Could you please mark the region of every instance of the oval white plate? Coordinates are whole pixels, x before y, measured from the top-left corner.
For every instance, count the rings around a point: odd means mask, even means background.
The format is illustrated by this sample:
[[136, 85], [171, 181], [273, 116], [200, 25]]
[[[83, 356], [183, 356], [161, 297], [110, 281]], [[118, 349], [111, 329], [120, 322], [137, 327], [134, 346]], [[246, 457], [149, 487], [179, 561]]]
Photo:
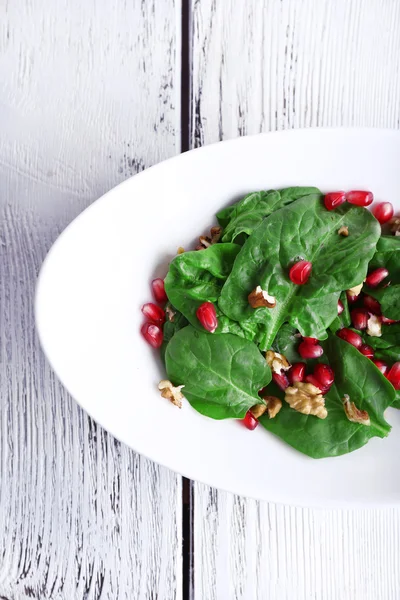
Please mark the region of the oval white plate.
[[149, 281], [156, 275], [165, 275], [167, 264], [179, 246], [187, 247], [215, 222], [214, 215], [218, 209], [254, 190], [299, 185], [315, 185], [324, 190], [360, 188], [373, 190], [377, 200], [390, 200], [400, 209], [400, 136], [397, 132], [377, 130], [329, 130], [316, 129], [284, 132], [248, 137], [218, 144], [187, 153], [156, 166], [130, 179], [108, 193], [77, 218], [59, 238], [44, 263], [38, 285], [36, 303], [37, 324], [42, 345], [54, 369], [70, 393], [92, 417], [118, 438], [146, 456], [186, 476], [236, 493], [267, 500], [303, 505], [338, 506], [369, 504], [395, 504], [400, 502], [400, 480], [397, 475], [400, 452], [400, 411], [388, 410], [387, 417], [394, 429], [386, 440], [375, 439], [356, 453], [333, 459], [312, 460], [291, 449], [261, 427], [251, 433], [234, 421], [217, 422], [199, 415], [186, 403], [181, 411], [160, 397], [156, 385], [164, 373], [158, 357], [142, 340], [139, 331], [142, 320], [140, 306], [150, 299]]

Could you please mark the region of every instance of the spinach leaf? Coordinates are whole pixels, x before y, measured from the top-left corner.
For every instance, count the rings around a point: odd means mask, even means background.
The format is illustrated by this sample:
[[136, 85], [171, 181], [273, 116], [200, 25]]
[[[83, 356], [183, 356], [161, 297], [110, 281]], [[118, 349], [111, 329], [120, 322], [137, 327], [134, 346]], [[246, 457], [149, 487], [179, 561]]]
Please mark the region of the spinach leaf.
[[[262, 349], [270, 347], [281, 325], [287, 321], [301, 331], [301, 335], [320, 338], [324, 336], [321, 326], [325, 331], [337, 317], [337, 299], [341, 291], [355, 286], [365, 278], [369, 261], [373, 256], [380, 233], [379, 223], [365, 208], [345, 204], [333, 211], [326, 211], [320, 195], [313, 195], [298, 200], [292, 204], [277, 211], [265, 219], [247, 240], [236, 259], [231, 273], [222, 289], [219, 304], [220, 309], [231, 319], [239, 322], [262, 323], [267, 330]], [[310, 260], [313, 265], [312, 275], [306, 285], [299, 286], [292, 283], [288, 275], [290, 265], [301, 259]], [[276, 308], [251, 308], [248, 302], [248, 295], [258, 284], [277, 300]], [[351, 234], [347, 237], [341, 237], [337, 232], [342, 225], [348, 226]]]
[[400, 284], [400, 237], [383, 235], [378, 241], [375, 254], [370, 264], [370, 270], [373, 270], [379, 267], [384, 267], [388, 269], [389, 273], [389, 278], [393, 284]]
[[371, 346], [375, 352], [375, 358], [387, 361], [390, 363], [400, 361], [400, 324], [395, 324], [391, 325], [382, 325], [382, 337], [377, 337], [369, 336], [365, 333], [364, 338], [365, 343]]
[[[325, 396], [328, 413], [326, 419], [322, 420], [316, 417], [304, 415], [292, 409], [284, 402], [281, 410], [275, 418], [270, 419], [266, 416], [261, 416], [260, 421], [264, 427], [304, 454], [314, 458], [320, 458], [337, 456], [351, 452], [363, 446], [373, 437], [385, 437], [390, 433], [390, 427], [384, 419], [384, 410], [393, 403], [395, 394], [392, 386], [373, 363], [352, 346], [333, 334], [323, 345], [325, 349], [324, 362], [329, 362], [335, 373], [335, 382], [328, 394]], [[347, 419], [342, 402], [343, 394], [348, 394], [357, 407], [368, 412], [371, 422], [370, 426], [353, 423]]]
[[160, 350], [162, 360], [165, 364], [165, 354], [167, 346], [169, 342], [172, 338], [175, 333], [184, 327], [188, 325], [187, 319], [174, 307], [169, 303], [169, 307], [175, 312], [172, 322], [168, 319], [165, 323], [163, 327], [163, 343]]
[[392, 407], [395, 408], [400, 409], [400, 390], [395, 390], [395, 399], [393, 403], [392, 402]]
[[263, 219], [284, 206], [289, 204], [302, 197], [312, 194], [320, 194], [319, 189], [312, 187], [291, 187], [278, 191], [274, 190], [253, 192], [231, 207], [230, 210], [225, 209], [217, 214], [218, 221], [224, 229], [222, 240], [224, 242], [244, 241], [254, 230], [261, 223]]
[[279, 330], [275, 338], [273, 345], [274, 350], [279, 353], [284, 355], [290, 363], [304, 362], [297, 350], [298, 346], [301, 341], [301, 337], [297, 330], [287, 323], [286, 322]]
[[330, 330], [334, 333], [340, 329], [344, 327], [349, 327], [351, 323], [350, 311], [346, 292], [341, 292], [340, 299], [343, 305], [343, 312], [334, 319], [330, 326]]
[[383, 314], [388, 318], [396, 320], [400, 320], [400, 284], [387, 286], [389, 287], [379, 289], [365, 288], [365, 292], [380, 302]]
[[174, 385], [184, 385], [183, 394], [198, 412], [215, 419], [234, 418], [243, 418], [250, 407], [264, 402], [258, 395], [258, 391], [267, 385], [271, 379], [271, 372], [264, 358], [255, 344], [247, 340], [231, 334], [221, 335], [202, 333], [189, 326], [176, 333], [168, 345], [166, 353], [166, 365], [168, 377]]
[[165, 288], [167, 295], [173, 306], [177, 308], [195, 328], [204, 331], [197, 318], [196, 311], [203, 302], [208, 301], [216, 305], [218, 321], [218, 327], [215, 334], [230, 333], [255, 341], [261, 335], [265, 328], [262, 324], [252, 323], [246, 323], [240, 324], [230, 319], [218, 308], [217, 301], [220, 295], [222, 287], [232, 269], [235, 258], [240, 250], [240, 246], [233, 244], [222, 244], [215, 244], [204, 250], [184, 253], [175, 257], [170, 266], [165, 282]]

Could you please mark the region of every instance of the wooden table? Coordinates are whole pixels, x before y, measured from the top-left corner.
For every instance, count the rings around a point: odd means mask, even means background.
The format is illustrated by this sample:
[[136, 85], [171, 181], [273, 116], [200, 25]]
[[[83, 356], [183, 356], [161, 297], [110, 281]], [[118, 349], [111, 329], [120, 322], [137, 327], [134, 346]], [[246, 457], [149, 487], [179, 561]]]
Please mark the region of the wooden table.
[[121, 181], [159, 161], [187, 149], [236, 136], [286, 128], [316, 126], [374, 126], [399, 128], [400, 116], [400, 3], [396, 0], [34, 0], [4, 0], [0, 5], [0, 208], [0, 367], [0, 599], [191, 599], [200, 600], [263, 599], [396, 600], [400, 599], [400, 510], [310, 510], [246, 500], [196, 483], [182, 482], [181, 477], [135, 454], [90, 420], [61, 387], [43, 358], [34, 329], [33, 301], [36, 276], [49, 247], [66, 225], [96, 198]]

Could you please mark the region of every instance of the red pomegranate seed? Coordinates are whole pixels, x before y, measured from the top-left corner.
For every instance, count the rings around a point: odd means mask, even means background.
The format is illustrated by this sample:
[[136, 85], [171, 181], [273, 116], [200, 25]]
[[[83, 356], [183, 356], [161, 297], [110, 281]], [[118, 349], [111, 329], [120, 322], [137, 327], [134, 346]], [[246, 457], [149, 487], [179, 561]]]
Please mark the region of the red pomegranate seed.
[[320, 363], [315, 366], [313, 375], [322, 385], [329, 388], [334, 381], [334, 373], [331, 367], [325, 364]]
[[386, 375], [389, 369], [388, 365], [384, 362], [380, 360], [374, 360], [372, 361], [382, 373], [384, 375]]
[[157, 303], [163, 304], [167, 302], [168, 300], [167, 296], [165, 291], [164, 282], [161, 278], [158, 278], [152, 281], [152, 289], [153, 295]]
[[252, 415], [250, 411], [248, 411], [245, 416], [243, 420], [243, 423], [246, 428], [252, 431], [253, 430], [258, 426], [258, 420]]
[[388, 270], [383, 267], [381, 267], [376, 269], [367, 276], [366, 281], [367, 286], [372, 287], [377, 287], [389, 274]]
[[394, 210], [393, 205], [389, 202], [381, 202], [372, 207], [372, 212], [376, 219], [382, 224], [383, 224], [391, 220], [394, 214]]
[[351, 317], [354, 328], [360, 330], [366, 329], [368, 323], [369, 313], [366, 308], [356, 308], [358, 309], [353, 309], [351, 312]]
[[303, 359], [311, 359], [320, 357], [323, 353], [323, 349], [320, 345], [316, 344], [310, 344], [304, 341], [299, 344], [298, 352]]
[[362, 344], [362, 339], [360, 335], [347, 328], [344, 328], [337, 332], [337, 336], [344, 340], [352, 345], [357, 348], [360, 348]]
[[306, 382], [311, 384], [320, 389], [322, 393], [325, 393], [329, 391], [330, 386], [326, 386], [321, 383], [314, 375], [308, 375], [304, 378]]
[[285, 373], [273, 373], [272, 377], [274, 381], [282, 390], [286, 390], [287, 387], [289, 387], [289, 382], [288, 378]]
[[344, 306], [341, 300], [338, 300], [338, 315], [341, 315], [342, 314], [344, 310]]
[[304, 380], [306, 365], [305, 363], [300, 362], [298, 363], [294, 363], [291, 368], [288, 372], [288, 378], [291, 385], [296, 382], [303, 382]]
[[375, 299], [370, 296], [366, 295], [365, 294], [363, 301], [364, 305], [369, 312], [376, 315], [381, 315], [381, 310], [380, 303]]
[[365, 207], [370, 205], [373, 201], [373, 196], [372, 192], [366, 191], [357, 190], [353, 190], [346, 194], [346, 200], [350, 203], [356, 205]]
[[362, 344], [359, 350], [362, 354], [368, 358], [372, 359], [374, 355], [374, 350], [370, 346], [366, 344]]
[[163, 339], [163, 332], [161, 328], [157, 325], [153, 323], [144, 323], [141, 328], [141, 333], [145, 340], [154, 348], [158, 348], [162, 345]]
[[330, 211], [336, 208], [345, 202], [346, 198], [345, 192], [343, 191], [338, 191], [336, 192], [331, 192], [325, 195], [324, 200], [325, 207]]
[[390, 325], [398, 323], [399, 321], [391, 319], [388, 318], [382, 315], [382, 323], [386, 325]]
[[165, 319], [165, 314], [164, 310], [160, 307], [153, 303], [147, 303], [142, 306], [142, 312], [147, 319], [152, 322], [160, 325], [164, 323]]
[[308, 280], [310, 276], [312, 268], [312, 263], [304, 260], [300, 260], [291, 267], [289, 272], [289, 276], [292, 282], [297, 285], [301, 285], [305, 284]]
[[303, 339], [306, 343], [311, 344], [316, 344], [318, 343], [318, 339], [313, 337], [303, 337]]
[[400, 362], [396, 362], [391, 368], [387, 374], [387, 378], [392, 384], [395, 389], [398, 390], [400, 389]]
[[209, 332], [214, 333], [217, 328], [218, 323], [215, 306], [210, 302], [205, 302], [197, 309], [196, 314], [197, 317], [202, 326]]
[[349, 291], [346, 291], [346, 293], [347, 299], [349, 304], [353, 304], [354, 303], [358, 300], [359, 296], [359, 295], [354, 294]]

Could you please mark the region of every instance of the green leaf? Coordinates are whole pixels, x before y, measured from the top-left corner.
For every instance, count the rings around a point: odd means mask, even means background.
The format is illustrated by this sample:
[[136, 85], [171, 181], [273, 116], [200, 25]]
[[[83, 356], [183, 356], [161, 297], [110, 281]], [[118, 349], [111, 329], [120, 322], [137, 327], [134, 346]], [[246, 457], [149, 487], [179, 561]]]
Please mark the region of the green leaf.
[[395, 393], [395, 399], [392, 405], [393, 409], [394, 408], [400, 409], [400, 390], [396, 390]]
[[297, 330], [290, 325], [286, 323], [279, 330], [275, 338], [273, 345], [273, 349], [277, 352], [284, 355], [290, 363], [303, 362], [303, 360], [297, 350], [299, 343], [301, 342], [301, 338]]
[[[219, 307], [230, 319], [243, 323], [262, 323], [267, 330], [262, 349], [270, 347], [281, 325], [287, 321], [305, 336], [321, 338], [324, 330], [328, 328], [337, 316], [337, 300], [339, 293], [360, 283], [365, 278], [369, 262], [374, 253], [380, 234], [380, 226], [374, 217], [364, 208], [346, 204], [333, 211], [326, 211], [320, 195], [313, 195], [298, 200], [287, 207], [281, 209], [265, 219], [247, 240], [236, 259], [231, 273], [223, 287], [219, 301]], [[299, 286], [292, 283], [288, 275], [291, 264], [301, 259], [311, 261], [313, 266], [312, 274], [307, 284]], [[277, 303], [274, 309], [263, 308], [253, 309], [248, 302], [248, 294], [258, 285], [276, 298]], [[341, 237], [337, 232], [342, 225], [347, 225], [351, 234], [347, 237]]]
[[247, 340], [231, 334], [221, 335], [202, 333], [189, 326], [176, 333], [168, 345], [166, 353], [166, 365], [168, 377], [174, 385], [184, 385], [183, 393], [194, 408], [202, 414], [216, 419], [235, 418], [243, 418], [251, 406], [265, 402], [258, 396], [258, 391], [267, 385], [271, 379], [271, 372], [264, 358], [255, 344]]
[[382, 325], [382, 336], [380, 337], [369, 336], [365, 333], [364, 338], [365, 343], [371, 346], [375, 352], [375, 358], [386, 361], [390, 363], [400, 361], [400, 324], [395, 324], [391, 325]]
[[174, 307], [169, 303], [169, 307], [175, 312], [172, 322], [168, 319], [165, 323], [163, 327], [163, 343], [160, 350], [162, 360], [165, 364], [165, 354], [167, 346], [169, 342], [172, 338], [175, 333], [184, 327], [188, 325], [187, 319]]
[[[325, 420], [312, 416], [304, 415], [294, 410], [284, 401], [282, 409], [274, 419], [270, 419], [266, 416], [261, 417], [260, 421], [264, 427], [304, 454], [314, 458], [320, 458], [337, 456], [351, 452], [363, 446], [373, 437], [386, 437], [391, 429], [384, 418], [384, 411], [394, 402], [395, 392], [392, 386], [373, 363], [352, 346], [333, 334], [323, 345], [325, 349], [324, 362], [330, 364], [335, 373], [335, 381], [329, 392], [325, 397], [328, 414]], [[368, 412], [371, 422], [370, 426], [353, 423], [348, 420], [345, 413], [342, 400], [346, 393], [357, 407]]]
[[314, 187], [291, 187], [278, 191], [274, 190], [253, 192], [232, 206], [222, 210], [217, 215], [220, 225], [224, 228], [222, 242], [234, 242], [240, 235], [240, 241], [245, 241], [246, 237], [250, 235], [262, 221], [263, 219], [284, 206], [289, 204], [302, 197], [312, 194], [320, 194], [320, 191]]
[[334, 333], [338, 330], [344, 327], [349, 327], [351, 323], [350, 311], [346, 292], [341, 292], [340, 299], [343, 305], [343, 312], [335, 318], [330, 326], [330, 330]]
[[391, 285], [385, 288], [377, 289], [369, 288], [365, 288], [365, 292], [380, 302], [383, 314], [388, 318], [396, 320], [400, 320], [400, 284], [395, 285]]
[[378, 241], [375, 254], [370, 264], [370, 271], [380, 267], [384, 267], [388, 269], [389, 273], [389, 278], [392, 284], [400, 284], [400, 237], [383, 235]]

